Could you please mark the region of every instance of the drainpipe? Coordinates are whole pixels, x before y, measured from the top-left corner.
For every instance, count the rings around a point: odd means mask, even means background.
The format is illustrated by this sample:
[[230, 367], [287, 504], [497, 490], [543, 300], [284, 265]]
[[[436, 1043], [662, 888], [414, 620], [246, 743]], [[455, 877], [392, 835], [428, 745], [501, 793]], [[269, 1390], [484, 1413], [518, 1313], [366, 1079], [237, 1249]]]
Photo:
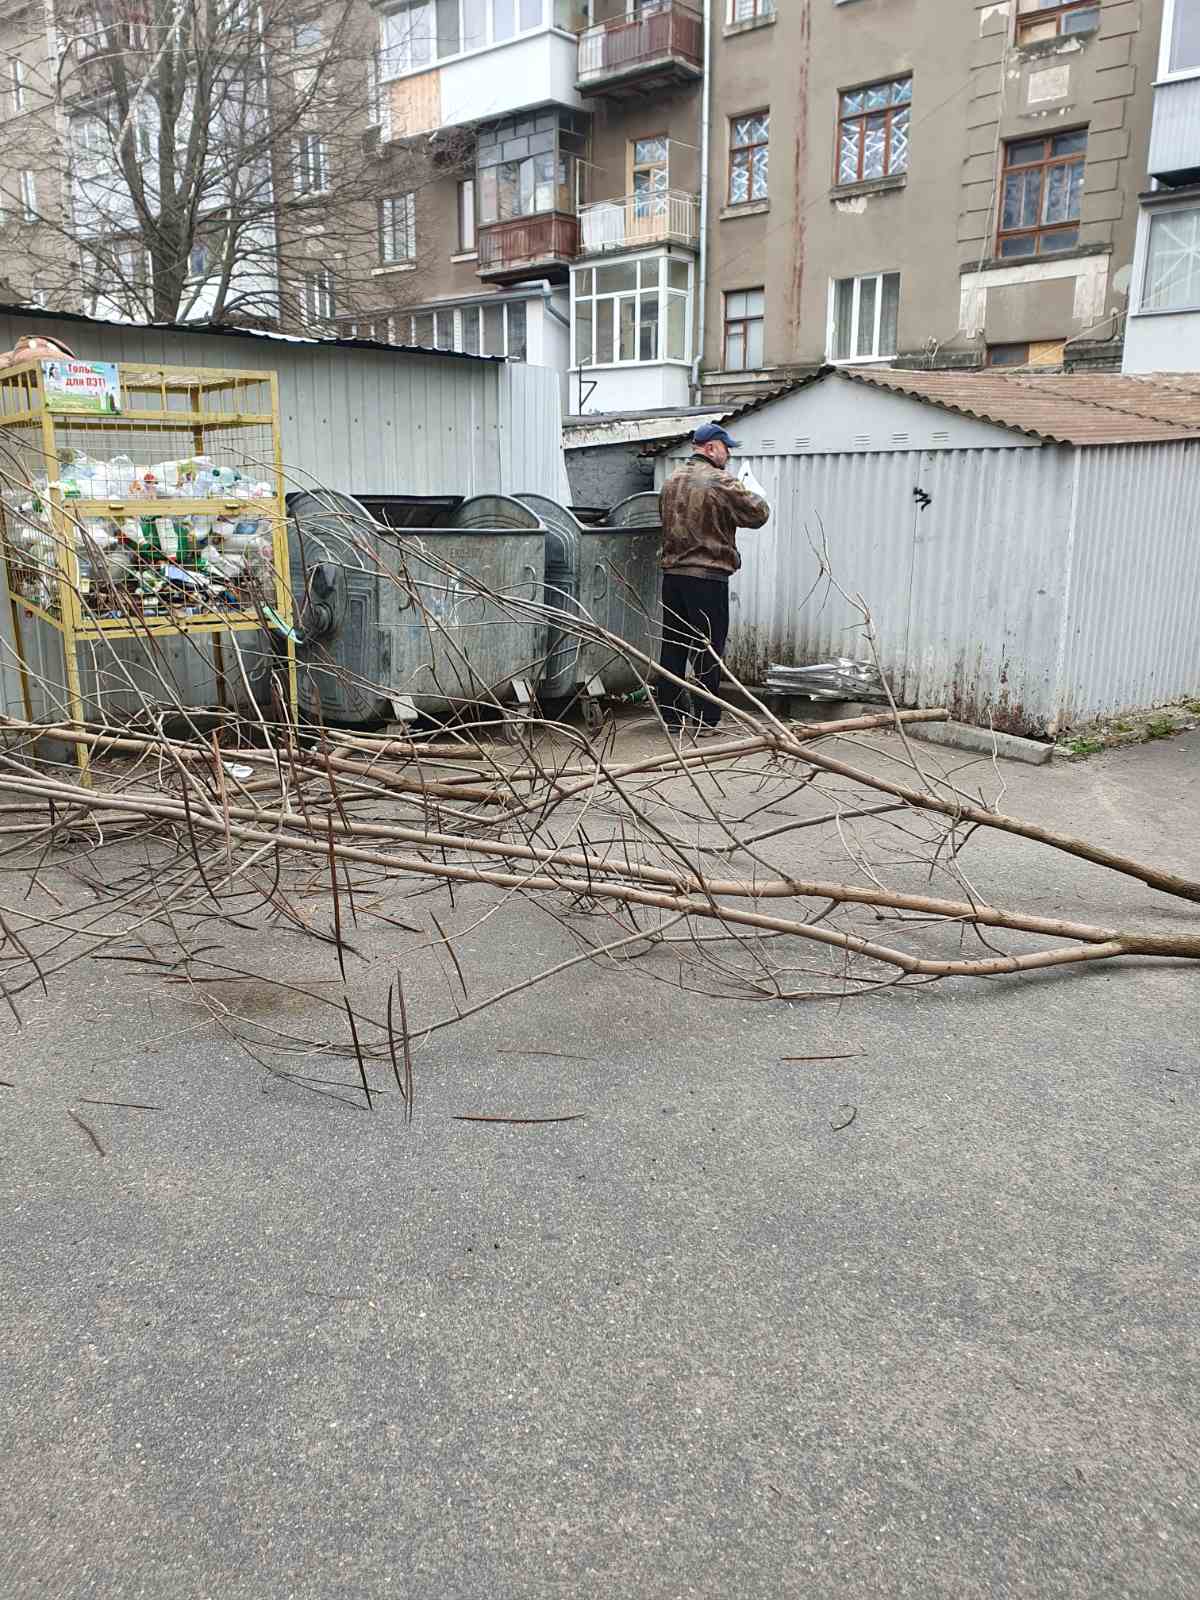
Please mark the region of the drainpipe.
[[699, 256], [696, 310], [693, 320], [693, 332], [695, 353], [692, 368], [693, 402], [700, 403], [700, 370], [706, 330], [706, 310], [708, 279], [708, 218], [711, 85], [711, 0], [703, 0], [703, 30], [704, 34], [700, 181]]

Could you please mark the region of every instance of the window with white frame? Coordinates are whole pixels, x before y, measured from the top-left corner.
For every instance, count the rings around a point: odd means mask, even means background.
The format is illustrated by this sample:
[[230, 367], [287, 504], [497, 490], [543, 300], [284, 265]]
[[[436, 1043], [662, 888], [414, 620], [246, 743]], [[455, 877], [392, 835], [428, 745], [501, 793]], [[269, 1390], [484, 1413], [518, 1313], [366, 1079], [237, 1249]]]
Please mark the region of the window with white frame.
[[381, 20], [383, 78], [387, 79], [427, 68], [435, 63], [481, 48], [501, 44], [549, 24], [557, 27], [578, 26], [579, 6], [572, 0], [406, 0]]
[[[393, 314], [386, 319], [386, 342], [481, 355], [500, 356], [524, 362], [527, 352], [527, 306], [522, 299], [421, 308]], [[383, 319], [375, 325], [377, 337], [384, 337]]]
[[1200, 309], [1200, 208], [1160, 212], [1151, 216], [1148, 240], [1145, 272], [1140, 309], [1144, 311], [1162, 311]]
[[314, 16], [298, 20], [293, 24], [293, 48], [297, 51], [304, 51], [320, 47], [322, 40], [322, 30], [320, 16]]
[[756, 370], [764, 364], [764, 331], [765, 291], [762, 287], [739, 291], [725, 292], [724, 299], [723, 367], [727, 371]]
[[383, 103], [380, 76], [380, 65], [378, 51], [370, 56], [368, 63], [368, 127], [378, 127], [382, 125], [383, 117]]
[[305, 322], [309, 324], [326, 323], [333, 319], [335, 307], [334, 285], [332, 275], [327, 269], [320, 269], [305, 275], [303, 282], [303, 313]]
[[25, 90], [26, 73], [23, 61], [18, 58], [13, 58], [10, 63], [11, 98], [13, 114], [19, 114], [25, 110], [26, 101]]
[[296, 193], [300, 195], [324, 193], [328, 186], [328, 177], [326, 151], [322, 135], [315, 133], [305, 133], [300, 136], [296, 143], [295, 158], [295, 181]]
[[1161, 37], [1162, 42], [1159, 65], [1159, 77], [1191, 75], [1200, 71], [1200, 9], [1195, 0], [1166, 0]]
[[20, 173], [20, 193], [22, 216], [23, 220], [27, 222], [37, 221], [37, 194], [36, 177], [32, 170], [26, 169]]
[[776, 8], [775, 0], [728, 0], [727, 20], [731, 24], [761, 19], [775, 14]]
[[379, 257], [382, 264], [394, 264], [414, 260], [416, 252], [415, 209], [415, 193], [411, 192], [379, 200]]
[[475, 218], [475, 184], [473, 179], [459, 181], [457, 188], [458, 244], [459, 253], [467, 253], [474, 252], [476, 248]]
[[827, 345], [830, 361], [848, 361], [886, 358], [896, 354], [900, 276], [897, 271], [836, 280], [831, 285], [829, 329]]
[[690, 352], [690, 262], [660, 255], [579, 269], [572, 273], [574, 365], [579, 367], [688, 361]]

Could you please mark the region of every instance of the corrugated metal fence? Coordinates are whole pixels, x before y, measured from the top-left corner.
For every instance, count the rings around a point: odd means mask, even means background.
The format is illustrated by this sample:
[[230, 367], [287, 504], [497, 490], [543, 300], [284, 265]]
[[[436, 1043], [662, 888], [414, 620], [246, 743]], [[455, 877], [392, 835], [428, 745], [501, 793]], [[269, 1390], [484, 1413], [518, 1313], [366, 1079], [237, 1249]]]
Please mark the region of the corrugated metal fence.
[[[764, 530], [739, 535], [744, 567], [731, 584], [731, 664], [741, 677], [760, 682], [770, 662], [806, 663], [837, 654], [869, 659], [857, 597], [871, 610], [881, 661], [900, 699], [913, 704], [945, 704], [964, 720], [1029, 730], [1052, 718], [1055, 696], [1055, 648], [1069, 574], [1070, 451], [1043, 448], [751, 457], [749, 463], [775, 510]], [[821, 575], [824, 548], [833, 581]]]

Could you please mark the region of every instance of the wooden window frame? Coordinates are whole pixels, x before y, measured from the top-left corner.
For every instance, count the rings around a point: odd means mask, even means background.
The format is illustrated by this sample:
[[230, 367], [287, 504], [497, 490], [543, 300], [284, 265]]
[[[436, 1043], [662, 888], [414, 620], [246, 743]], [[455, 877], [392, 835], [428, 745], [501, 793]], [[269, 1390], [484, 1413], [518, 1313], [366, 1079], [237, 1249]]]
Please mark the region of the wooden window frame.
[[727, 0], [726, 9], [726, 26], [734, 26], [740, 23], [760, 21], [767, 17], [774, 17], [777, 9], [776, 0], [750, 0], [752, 9], [749, 17], [737, 17], [737, 8], [741, 0]]
[[[841, 90], [838, 94], [838, 113], [834, 152], [834, 186], [858, 182], [868, 182], [889, 177], [897, 177], [908, 172], [907, 153], [904, 167], [892, 169], [892, 132], [895, 115], [902, 111], [909, 112], [909, 130], [911, 134], [912, 82], [913, 74], [909, 72]], [[860, 111], [845, 113], [842, 108], [846, 95], [860, 94], [881, 86], [906, 82], [910, 85], [908, 99], [902, 102]], [[866, 124], [869, 119], [881, 115], [885, 117], [885, 156], [883, 173], [863, 177], [866, 150]], [[850, 124], [858, 124], [857, 176], [852, 179], [842, 177], [842, 157], [843, 129]]]
[[[1074, 31], [1065, 31], [1061, 20], [1072, 13], [1094, 11], [1099, 18], [1101, 0], [1061, 0], [1060, 4], [1023, 12], [1018, 10], [1015, 20], [1015, 40], [1018, 45], [1029, 42], [1022, 36], [1038, 24], [1043, 25], [1051, 21], [1055, 22], [1055, 33], [1047, 37], [1074, 37]], [[1081, 33], [1094, 30], [1077, 30]]]
[[[734, 329], [741, 329], [744, 358], [748, 353], [750, 341], [749, 330], [754, 323], [762, 326], [764, 338], [763, 356], [765, 360], [765, 286], [757, 285], [749, 288], [724, 292], [722, 305], [723, 319], [722, 370], [745, 372], [761, 370], [746, 364], [736, 368], [728, 366], [730, 332]], [[731, 318], [728, 314], [729, 301], [732, 296], [758, 294], [763, 295], [763, 311], [757, 316], [743, 316]]]
[[[769, 197], [770, 107], [761, 107], [754, 110], [739, 113], [729, 118], [729, 170], [727, 184], [726, 202], [729, 207], [763, 204]], [[743, 144], [735, 144], [736, 128], [739, 123], [761, 117], [767, 118], [767, 138]], [[756, 197], [753, 192], [754, 172], [754, 152], [760, 149], [767, 151], [767, 193]], [[734, 200], [733, 195], [733, 180], [737, 158], [745, 156], [749, 181], [747, 197], [743, 200]]]
[[[1002, 228], [1007, 178], [1011, 173], [1041, 170], [1042, 178], [1039, 205], [1039, 213], [1045, 198], [1047, 177], [1051, 168], [1076, 165], [1083, 167], [1087, 158], [1087, 148], [1068, 154], [1051, 154], [1054, 139], [1075, 133], [1088, 134], [1085, 129], [1059, 129], [1047, 134], [1005, 140], [1002, 145], [995, 247], [997, 259], [1020, 261], [1052, 256], [1061, 252], [1042, 250], [1041, 245], [1043, 238], [1071, 230], [1080, 231], [1080, 217], [1076, 216], [1060, 223], [1040, 223], [1032, 227]], [[1008, 151], [1015, 145], [1031, 143], [1040, 137], [1044, 153], [1040, 162], [1009, 163]], [[1034, 238], [1035, 249], [1025, 255], [1003, 255], [1003, 242], [1015, 238]]]

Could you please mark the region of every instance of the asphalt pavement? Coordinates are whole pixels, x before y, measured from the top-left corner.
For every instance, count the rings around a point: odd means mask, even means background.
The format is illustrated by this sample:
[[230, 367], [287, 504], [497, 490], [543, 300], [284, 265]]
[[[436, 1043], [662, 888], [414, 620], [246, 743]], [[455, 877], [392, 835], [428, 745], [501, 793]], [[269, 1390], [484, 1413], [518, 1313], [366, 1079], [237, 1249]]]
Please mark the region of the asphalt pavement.
[[[414, 1059], [418, 1100], [408, 1127], [393, 1089], [370, 1112], [334, 1084], [303, 1087], [264, 1068], [180, 988], [121, 963], [86, 962], [0, 1024], [3, 1167], [0, 1596], [170, 1600], [322, 1600], [399, 1595], [444, 1600], [902, 1597], [1192, 1600], [1200, 1590], [1200, 1396], [1197, 1291], [1200, 970], [1184, 963], [1125, 963], [881, 993], [842, 1004], [711, 998], [676, 980], [579, 968], [432, 1037]], [[1004, 767], [1005, 806], [1200, 877], [1196, 803], [1200, 733], [1064, 766]], [[1172, 927], [1200, 923], [1200, 911], [1017, 840], [980, 837], [971, 848], [991, 891], [1044, 914]], [[237, 951], [305, 993], [231, 981], [224, 996], [269, 1039], [331, 1027], [329, 952], [281, 928]], [[471, 994], [504, 984], [517, 954], [483, 922], [460, 939]], [[443, 962], [411, 977], [410, 1003], [421, 1018], [446, 1011], [455, 979]], [[519, 956], [549, 963], [572, 950], [560, 927], [531, 912]], [[384, 983], [400, 932], [363, 923], [363, 968]], [[579, 1119], [518, 1125], [454, 1119], [498, 1114]], [[461, 931], [491, 903], [465, 894], [453, 914]], [[347, 1061], [320, 1069], [351, 1084]], [[22, 892], [6, 872], [0, 905]]]

